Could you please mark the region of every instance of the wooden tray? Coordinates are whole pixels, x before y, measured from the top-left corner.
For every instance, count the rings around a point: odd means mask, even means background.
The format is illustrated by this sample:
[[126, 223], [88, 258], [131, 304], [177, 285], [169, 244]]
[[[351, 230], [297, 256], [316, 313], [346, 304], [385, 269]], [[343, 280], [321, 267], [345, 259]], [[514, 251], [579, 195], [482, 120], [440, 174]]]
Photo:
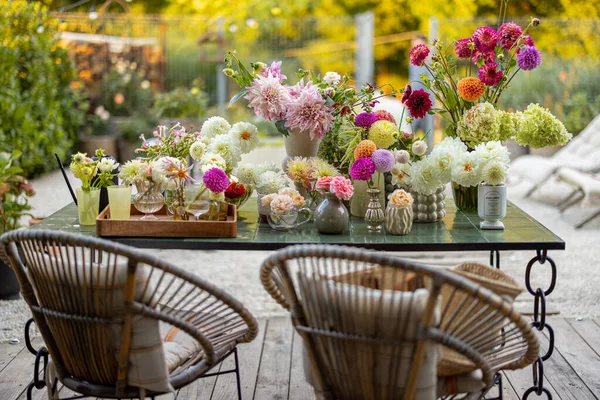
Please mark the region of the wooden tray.
[[207, 221], [203, 220], [197, 221], [193, 220], [183, 221], [173, 220], [172, 216], [168, 214], [166, 206], [153, 215], [158, 216], [158, 220], [141, 220], [144, 214], [140, 212], [132, 205], [131, 208], [131, 216], [129, 220], [110, 220], [110, 206], [107, 206], [98, 216], [96, 220], [96, 235], [103, 237], [170, 237], [193, 238], [235, 238], [237, 235], [237, 218], [236, 207], [229, 204], [227, 217], [227, 221]]

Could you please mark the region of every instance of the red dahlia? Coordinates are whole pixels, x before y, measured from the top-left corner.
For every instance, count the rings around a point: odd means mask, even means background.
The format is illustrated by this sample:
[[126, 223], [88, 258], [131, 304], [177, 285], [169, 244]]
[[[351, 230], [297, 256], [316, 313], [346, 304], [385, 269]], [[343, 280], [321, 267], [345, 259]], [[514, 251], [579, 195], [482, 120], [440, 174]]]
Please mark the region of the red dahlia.
[[230, 199], [234, 199], [242, 197], [246, 192], [246, 190], [243, 184], [236, 182], [232, 182], [228, 187], [225, 192], [225, 197]]
[[410, 113], [413, 118], [422, 118], [425, 116], [432, 106], [429, 94], [423, 89], [413, 91], [404, 104], [408, 107]]

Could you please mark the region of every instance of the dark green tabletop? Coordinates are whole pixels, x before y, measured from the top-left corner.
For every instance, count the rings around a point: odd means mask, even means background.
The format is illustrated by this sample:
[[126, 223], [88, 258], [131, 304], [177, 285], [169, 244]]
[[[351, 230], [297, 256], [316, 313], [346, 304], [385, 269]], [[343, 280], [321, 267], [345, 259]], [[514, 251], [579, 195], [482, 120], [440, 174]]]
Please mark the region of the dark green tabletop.
[[[475, 212], [465, 212], [457, 211], [451, 198], [446, 200], [447, 215], [442, 221], [434, 223], [415, 223], [410, 233], [405, 236], [396, 236], [381, 232], [377, 233], [368, 231], [366, 225], [362, 219], [352, 217], [348, 230], [341, 235], [323, 235], [318, 233], [312, 223], [308, 223], [295, 230], [284, 232], [272, 230], [268, 224], [259, 221], [255, 199], [251, 199], [239, 210], [237, 237], [224, 239], [186, 238], [107, 238], [129, 245], [142, 248], [225, 250], [273, 250], [300, 243], [324, 243], [345, 245], [390, 251], [454, 251], [477, 250], [538, 250], [565, 249], [565, 242], [522, 210], [509, 202], [507, 209], [507, 216], [503, 219], [506, 229], [502, 231], [496, 230], [479, 230], [480, 219]], [[77, 211], [75, 204], [70, 204], [37, 224], [31, 229], [50, 229], [95, 236], [95, 226], [79, 226]]]

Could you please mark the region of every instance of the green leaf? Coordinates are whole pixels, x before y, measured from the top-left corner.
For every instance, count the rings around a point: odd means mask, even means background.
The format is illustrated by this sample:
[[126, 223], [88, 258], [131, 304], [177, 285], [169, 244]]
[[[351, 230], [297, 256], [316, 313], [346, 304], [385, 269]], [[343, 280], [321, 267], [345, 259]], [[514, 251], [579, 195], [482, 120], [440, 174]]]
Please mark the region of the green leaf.
[[278, 130], [282, 135], [287, 137], [290, 134], [285, 126], [285, 120], [280, 120], [275, 122], [275, 125]]
[[236, 102], [240, 99], [247, 94], [248, 91], [247, 88], [243, 88], [240, 92], [235, 95], [230, 101], [228, 105], [228, 109], [230, 107]]

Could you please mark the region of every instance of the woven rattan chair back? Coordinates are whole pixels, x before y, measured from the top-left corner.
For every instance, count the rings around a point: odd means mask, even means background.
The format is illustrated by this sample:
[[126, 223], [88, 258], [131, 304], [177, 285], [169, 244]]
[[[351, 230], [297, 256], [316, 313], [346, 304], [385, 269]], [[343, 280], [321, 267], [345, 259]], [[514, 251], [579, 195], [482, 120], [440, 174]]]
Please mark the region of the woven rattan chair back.
[[[264, 262], [261, 271], [261, 279], [265, 288], [278, 303], [291, 312], [294, 326], [303, 338], [310, 368], [309, 379], [322, 396], [343, 399], [398, 399], [431, 398], [427, 393], [436, 393], [436, 366], [442, 363], [440, 357], [446, 356], [445, 369], [456, 367], [456, 374], [480, 369], [485, 386], [491, 385], [496, 372], [501, 369], [518, 369], [530, 364], [538, 357], [539, 346], [528, 322], [513, 309], [512, 305], [490, 291], [465, 278], [442, 269], [374, 252], [337, 246], [315, 245], [300, 245], [278, 251]], [[427, 378], [433, 376], [433, 382]]]
[[0, 239], [1, 244], [13, 267], [21, 285], [21, 293], [31, 309], [35, 321], [54, 363], [58, 377], [64, 384], [81, 393], [109, 397], [121, 397], [136, 396], [138, 389], [126, 386], [132, 327], [137, 316], [154, 319], [178, 328], [198, 342], [201, 349], [197, 356], [170, 373], [170, 383], [176, 388], [194, 380], [232, 350], [237, 343], [252, 341], [258, 330], [256, 321], [243, 305], [223, 291], [185, 271], [136, 249], [109, 241], [52, 231], [34, 230], [20, 230], [5, 234]]

